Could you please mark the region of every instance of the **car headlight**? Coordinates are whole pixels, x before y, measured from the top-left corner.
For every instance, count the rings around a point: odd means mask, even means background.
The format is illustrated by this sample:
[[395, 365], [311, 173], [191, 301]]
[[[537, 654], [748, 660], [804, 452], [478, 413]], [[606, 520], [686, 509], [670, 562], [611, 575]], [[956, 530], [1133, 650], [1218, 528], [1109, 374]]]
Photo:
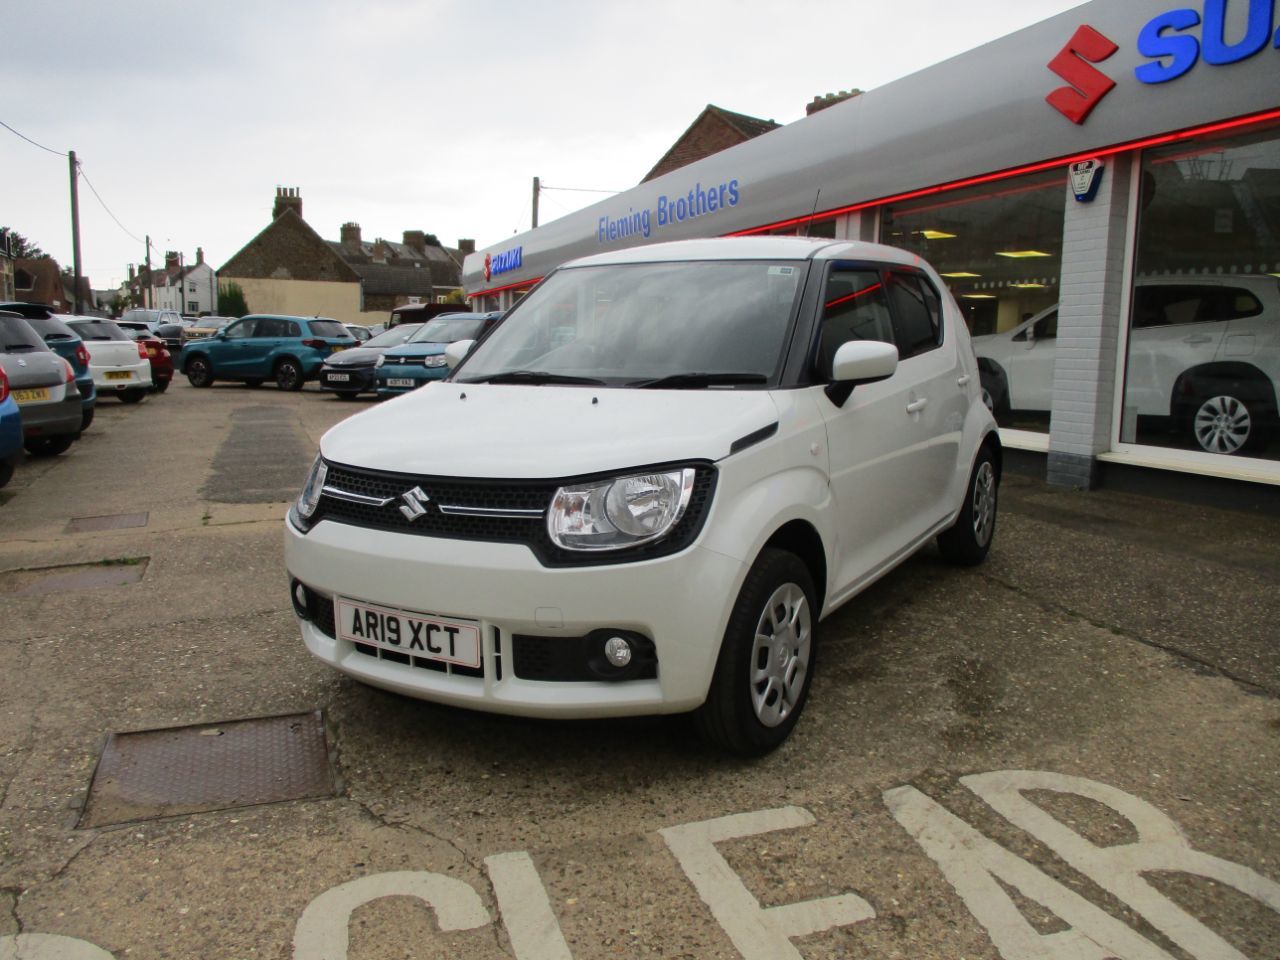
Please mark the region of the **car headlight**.
[[306, 481], [300, 493], [294, 506], [295, 513], [301, 520], [306, 521], [314, 514], [320, 500], [327, 476], [327, 465], [319, 454], [317, 455]]
[[446, 366], [448, 360], [444, 354], [425, 357], [423, 363], [424, 367], [431, 368], [437, 368]]
[[379, 368], [384, 365], [385, 357], [384, 355], [379, 355], [375, 363], [375, 368]]
[[683, 515], [691, 497], [696, 474], [693, 468], [687, 467], [665, 472], [649, 473], [562, 487], [557, 490], [547, 517], [548, 532], [552, 542], [563, 549], [579, 551], [617, 550], [656, 540], [669, 533]]

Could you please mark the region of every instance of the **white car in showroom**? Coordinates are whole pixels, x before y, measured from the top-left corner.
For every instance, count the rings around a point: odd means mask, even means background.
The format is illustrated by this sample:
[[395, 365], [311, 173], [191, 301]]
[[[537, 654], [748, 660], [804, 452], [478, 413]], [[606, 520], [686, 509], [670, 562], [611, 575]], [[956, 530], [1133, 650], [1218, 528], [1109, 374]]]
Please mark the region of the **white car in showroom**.
[[59, 316], [83, 339], [90, 358], [89, 367], [99, 396], [114, 394], [126, 403], [139, 403], [149, 392], [153, 384], [150, 361], [145, 344], [132, 339], [114, 322], [98, 318], [71, 316]]
[[310, 653], [361, 682], [420, 698], [481, 710], [556, 718], [692, 712], [704, 737], [744, 756], [765, 753], [786, 739], [804, 707], [817, 659], [817, 622], [935, 538], [945, 559], [961, 564], [980, 563], [993, 540], [1002, 453], [994, 420], [981, 399], [976, 361], [959, 311], [936, 272], [911, 253], [873, 244], [790, 238], [731, 238], [650, 245], [584, 258], [556, 269], [477, 342], [450, 344], [451, 376], [346, 420], [330, 430], [285, 526], [286, 563], [303, 640]]
[[[1140, 278], [1135, 285], [1124, 406], [1137, 416], [1169, 418], [1172, 425], [1205, 451], [1224, 454], [1247, 452], [1263, 445], [1276, 425], [1277, 387], [1280, 383], [1280, 277], [1235, 274]], [[1058, 309], [1055, 305], [1006, 332], [972, 338], [980, 367], [984, 400], [997, 415], [1010, 410], [1048, 412], [1052, 405]]]

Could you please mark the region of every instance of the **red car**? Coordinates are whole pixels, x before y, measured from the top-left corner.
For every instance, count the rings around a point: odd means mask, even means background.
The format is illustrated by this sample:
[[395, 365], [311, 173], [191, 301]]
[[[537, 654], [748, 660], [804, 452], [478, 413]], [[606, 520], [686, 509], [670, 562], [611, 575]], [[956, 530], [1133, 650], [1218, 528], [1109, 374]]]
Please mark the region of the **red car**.
[[153, 334], [144, 322], [119, 320], [115, 322], [125, 333], [146, 350], [147, 357], [150, 362], [154, 392], [162, 393], [167, 389], [174, 375], [174, 365], [172, 357], [163, 340]]

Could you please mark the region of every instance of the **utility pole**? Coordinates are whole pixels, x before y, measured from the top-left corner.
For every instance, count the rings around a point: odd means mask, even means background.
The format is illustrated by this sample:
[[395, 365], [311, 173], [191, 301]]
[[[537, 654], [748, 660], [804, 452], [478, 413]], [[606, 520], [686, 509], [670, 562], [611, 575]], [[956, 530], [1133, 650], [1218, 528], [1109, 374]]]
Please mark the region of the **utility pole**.
[[540, 183], [540, 178], [534, 175], [532, 189], [532, 229], [538, 226]]
[[149, 309], [152, 308], [151, 277], [151, 259], [150, 255], [151, 243], [149, 235], [146, 235], [146, 254], [145, 258], [146, 274], [144, 285], [144, 306]]
[[78, 199], [78, 171], [75, 151], [71, 150], [69, 154], [70, 180], [70, 189], [73, 243], [73, 295], [74, 313], [78, 315], [83, 315], [83, 303], [81, 295], [81, 254], [79, 228]]

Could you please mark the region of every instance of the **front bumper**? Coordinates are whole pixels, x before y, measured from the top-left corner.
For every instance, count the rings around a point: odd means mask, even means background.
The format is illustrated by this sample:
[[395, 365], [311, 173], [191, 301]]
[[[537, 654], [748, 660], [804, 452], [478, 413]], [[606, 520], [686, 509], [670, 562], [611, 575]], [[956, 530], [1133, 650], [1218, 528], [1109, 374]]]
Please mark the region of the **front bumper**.
[[[323, 390], [342, 392], [368, 392], [374, 390], [374, 369], [371, 364], [363, 367], [331, 367], [327, 365], [322, 366], [318, 378], [319, 387]], [[348, 377], [345, 381], [332, 379], [334, 374]]]
[[[327, 634], [315, 622], [299, 620], [304, 642], [311, 654], [365, 683], [421, 699], [492, 712], [552, 718], [597, 717], [685, 712], [704, 702], [730, 610], [747, 570], [741, 562], [697, 546], [654, 560], [603, 566], [544, 568], [525, 545], [441, 539], [396, 533], [322, 521], [304, 535], [286, 520], [285, 549], [288, 573], [325, 599], [338, 596], [404, 610], [475, 621], [480, 630], [483, 677], [448, 674], [361, 653], [353, 643]], [[516, 677], [512, 655], [514, 635], [573, 641], [600, 628], [634, 631], [653, 640], [657, 655], [657, 679], [549, 681]]]
[[[428, 382], [445, 379], [449, 372], [448, 366], [429, 368], [412, 365], [385, 365], [376, 370], [376, 391], [379, 396], [390, 397], [410, 392]], [[392, 379], [403, 380], [412, 380], [414, 384], [392, 386], [388, 381]]]

